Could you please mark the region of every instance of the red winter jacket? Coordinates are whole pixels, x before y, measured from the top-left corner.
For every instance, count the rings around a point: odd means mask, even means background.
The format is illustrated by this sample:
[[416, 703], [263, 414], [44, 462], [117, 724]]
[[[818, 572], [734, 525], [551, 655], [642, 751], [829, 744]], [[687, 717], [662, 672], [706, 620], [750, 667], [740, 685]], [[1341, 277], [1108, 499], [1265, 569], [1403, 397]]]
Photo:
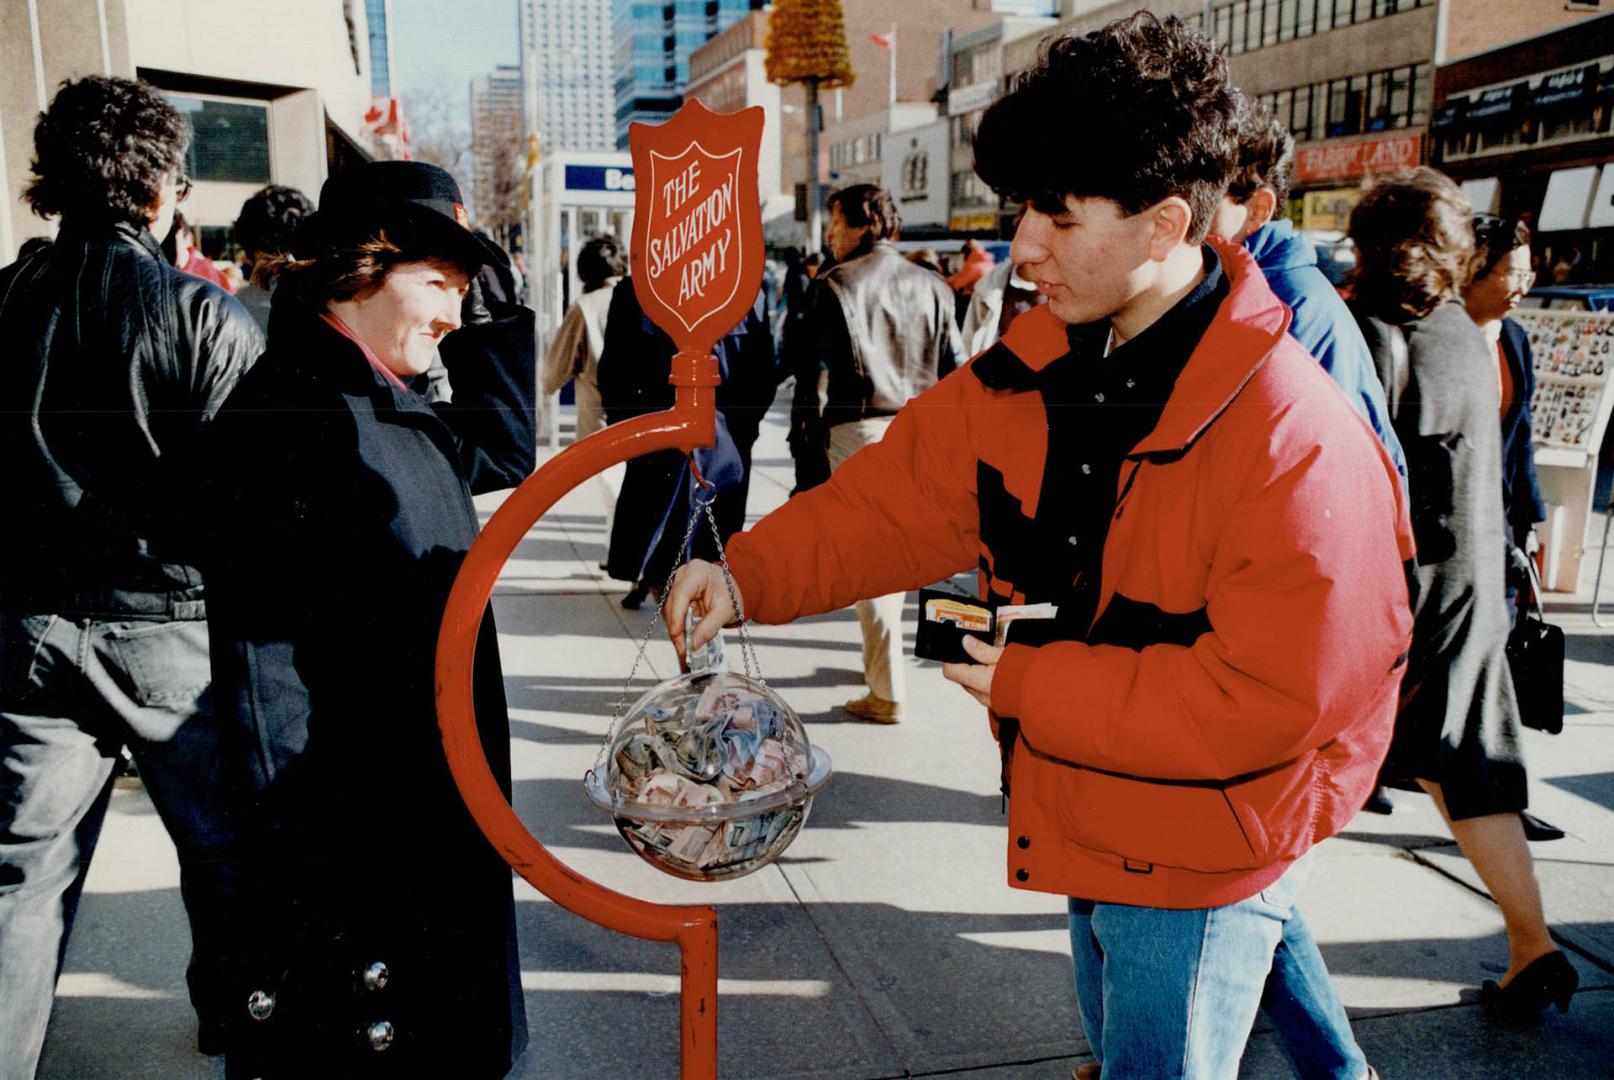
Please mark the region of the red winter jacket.
[[[1243, 249], [1217, 245], [1231, 290], [1176, 383], [1155, 430], [1128, 454], [1104, 551], [1097, 631], [1088, 641], [1006, 649], [991, 690], [995, 714], [1019, 719], [1021, 735], [1013, 750], [1008, 864], [1010, 885], [1110, 902], [1180, 909], [1234, 903], [1266, 887], [1312, 845], [1343, 827], [1364, 802], [1388, 744], [1411, 623], [1403, 565], [1413, 545], [1397, 476], [1380, 444], [1325, 372], [1285, 332], [1289, 316]], [[1027, 538], [1041, 489], [1049, 420], [1032, 375], [1069, 350], [1063, 327], [1045, 306], [1021, 315], [998, 345], [908, 404], [881, 441], [856, 455], [823, 486], [793, 499], [732, 543], [728, 554], [749, 613], [762, 622], [781, 622], [940, 579], [978, 564], [982, 591], [1017, 604], [1027, 599], [1012, 577], [1037, 554]]]

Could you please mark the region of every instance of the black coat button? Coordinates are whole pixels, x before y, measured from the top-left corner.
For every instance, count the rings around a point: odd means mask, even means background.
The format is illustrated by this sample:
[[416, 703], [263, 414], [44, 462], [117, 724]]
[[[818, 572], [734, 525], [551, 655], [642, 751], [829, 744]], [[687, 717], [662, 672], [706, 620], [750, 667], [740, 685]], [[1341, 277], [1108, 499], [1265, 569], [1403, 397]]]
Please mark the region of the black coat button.
[[1018, 837], [1016, 842], [1018, 847], [1021, 849], [1029, 848], [1031, 841], [1029, 837], [1023, 835]]
[[1017, 881], [1024, 882], [1028, 880], [1029, 876], [1029, 872], [1026, 869], [1023, 868], [1016, 870], [1015, 875]]

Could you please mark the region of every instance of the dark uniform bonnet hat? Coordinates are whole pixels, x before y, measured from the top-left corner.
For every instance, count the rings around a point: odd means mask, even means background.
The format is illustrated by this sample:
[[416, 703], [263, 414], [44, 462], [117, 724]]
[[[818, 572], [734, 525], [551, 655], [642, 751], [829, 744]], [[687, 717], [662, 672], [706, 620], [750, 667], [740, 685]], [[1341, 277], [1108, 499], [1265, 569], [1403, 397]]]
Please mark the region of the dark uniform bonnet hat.
[[296, 246], [298, 255], [312, 254], [320, 245], [363, 236], [396, 220], [413, 224], [434, 248], [440, 244], [442, 255], [473, 269], [486, 265], [506, 265], [507, 257], [497, 245], [472, 233], [458, 184], [446, 170], [428, 163], [404, 161], [371, 161], [330, 176], [322, 187], [317, 212], [309, 216], [299, 230]]

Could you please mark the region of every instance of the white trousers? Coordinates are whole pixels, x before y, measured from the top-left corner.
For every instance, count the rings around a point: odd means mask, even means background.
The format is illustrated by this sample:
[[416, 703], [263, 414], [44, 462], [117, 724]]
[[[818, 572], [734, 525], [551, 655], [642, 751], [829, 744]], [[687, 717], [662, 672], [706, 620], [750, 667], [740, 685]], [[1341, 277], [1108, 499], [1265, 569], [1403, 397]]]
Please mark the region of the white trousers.
[[[902, 616], [904, 593], [897, 593], [857, 602], [855, 606], [862, 633], [865, 682], [870, 692], [880, 699], [901, 703], [905, 701], [905, 671], [902, 652]], [[837, 424], [830, 428], [827, 455], [832, 471], [837, 469], [857, 451], [883, 437], [892, 418], [885, 417]]]

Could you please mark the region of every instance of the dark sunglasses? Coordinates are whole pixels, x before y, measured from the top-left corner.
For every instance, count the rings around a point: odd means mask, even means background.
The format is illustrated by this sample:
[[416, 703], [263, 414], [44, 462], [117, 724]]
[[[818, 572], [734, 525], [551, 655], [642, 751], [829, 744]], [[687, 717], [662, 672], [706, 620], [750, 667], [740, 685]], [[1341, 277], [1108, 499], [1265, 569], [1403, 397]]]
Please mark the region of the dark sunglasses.
[[176, 182], [176, 202], [182, 202], [186, 200], [193, 190], [193, 181], [187, 176], [181, 175]]

